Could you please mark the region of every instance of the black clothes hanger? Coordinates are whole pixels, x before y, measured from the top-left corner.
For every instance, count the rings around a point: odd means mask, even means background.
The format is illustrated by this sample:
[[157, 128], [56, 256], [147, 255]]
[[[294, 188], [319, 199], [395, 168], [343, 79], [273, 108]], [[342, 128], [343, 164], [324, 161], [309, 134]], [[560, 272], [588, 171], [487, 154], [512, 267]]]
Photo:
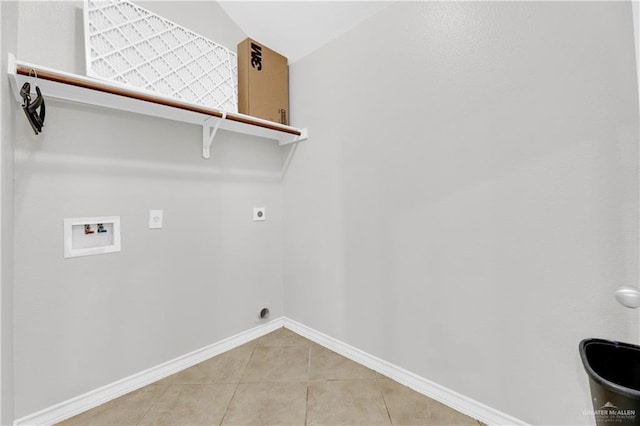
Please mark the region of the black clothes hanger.
[[[20, 90], [20, 94], [23, 99], [22, 107], [24, 112], [36, 135], [42, 132], [42, 129], [44, 125], [45, 115], [45, 101], [39, 88], [36, 84], [35, 88], [37, 96], [35, 100], [31, 101], [31, 87], [29, 82], [25, 82]], [[37, 73], [36, 78], [37, 80]]]

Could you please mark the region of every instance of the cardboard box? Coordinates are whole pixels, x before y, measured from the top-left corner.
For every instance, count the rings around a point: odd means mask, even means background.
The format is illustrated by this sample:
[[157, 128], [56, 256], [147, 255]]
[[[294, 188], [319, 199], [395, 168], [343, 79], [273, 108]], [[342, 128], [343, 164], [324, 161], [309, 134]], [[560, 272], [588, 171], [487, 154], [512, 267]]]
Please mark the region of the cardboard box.
[[283, 124], [289, 124], [288, 68], [287, 58], [251, 39], [247, 38], [238, 45], [238, 112], [245, 114]]

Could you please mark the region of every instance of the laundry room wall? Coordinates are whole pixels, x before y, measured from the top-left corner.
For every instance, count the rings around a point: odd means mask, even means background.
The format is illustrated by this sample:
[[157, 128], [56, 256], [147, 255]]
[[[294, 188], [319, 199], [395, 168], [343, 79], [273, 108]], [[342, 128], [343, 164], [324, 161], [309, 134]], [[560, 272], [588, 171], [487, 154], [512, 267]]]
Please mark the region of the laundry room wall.
[[291, 108], [297, 124], [309, 127], [310, 140], [297, 146], [284, 182], [285, 315], [461, 394], [531, 424], [591, 424], [588, 383], [578, 355], [578, 343], [589, 336], [637, 342], [638, 312], [621, 307], [612, 296], [618, 285], [638, 286], [638, 100], [630, 2], [398, 2], [291, 66]]
[[13, 154], [14, 124], [16, 108], [15, 99], [10, 90], [7, 75], [8, 52], [15, 52], [17, 45], [17, 32], [18, 10], [17, 2], [5, 1], [0, 3], [0, 117], [0, 189], [1, 193], [0, 202], [0, 235], [1, 239], [0, 256], [0, 378], [1, 385], [0, 392], [0, 424], [11, 424], [13, 420], [14, 396], [14, 373], [13, 354], [14, 350], [13, 317], [13, 273], [14, 269], [13, 260], [13, 219], [14, 215], [13, 192]]
[[[202, 159], [202, 129], [195, 125], [46, 98], [47, 113], [44, 132], [35, 136], [21, 112], [15, 116], [15, 413], [18, 418], [128, 376], [256, 326], [258, 306], [269, 303], [273, 318], [282, 315], [281, 200], [281, 155], [276, 142], [221, 131], [215, 139], [211, 160]], [[18, 59], [74, 73], [84, 74], [82, 2], [28, 2], [19, 3]], [[122, 227], [122, 251], [110, 254], [63, 259], [63, 218], [120, 215]], [[140, 4], [204, 36], [232, 47], [246, 36], [215, 2], [151, 2]], [[164, 229], [148, 230], [149, 209], [164, 210]], [[266, 222], [252, 222], [253, 206], [267, 208]]]

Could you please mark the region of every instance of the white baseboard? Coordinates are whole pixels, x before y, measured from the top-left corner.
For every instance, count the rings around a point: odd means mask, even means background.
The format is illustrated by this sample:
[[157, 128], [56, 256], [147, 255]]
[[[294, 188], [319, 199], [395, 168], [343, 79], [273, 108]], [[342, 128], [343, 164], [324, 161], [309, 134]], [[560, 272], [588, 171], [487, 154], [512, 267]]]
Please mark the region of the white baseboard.
[[525, 422], [490, 407], [422, 377], [331, 337], [286, 317], [282, 319], [285, 327], [294, 332], [356, 362], [376, 371], [416, 391], [486, 424], [491, 425], [528, 425]]
[[280, 317], [269, 322], [161, 364], [55, 405], [15, 420], [14, 426], [37, 425], [51, 425], [69, 418], [169, 376], [264, 335], [283, 326], [319, 344], [390, 378], [454, 409], [489, 425], [527, 425], [523, 421], [501, 412], [365, 352], [286, 317]]
[[33, 425], [51, 425], [62, 421], [102, 404], [176, 373], [273, 331], [283, 326], [283, 318], [277, 318], [265, 324], [258, 326], [197, 350], [99, 388], [55, 405], [18, 419], [14, 421], [14, 426]]

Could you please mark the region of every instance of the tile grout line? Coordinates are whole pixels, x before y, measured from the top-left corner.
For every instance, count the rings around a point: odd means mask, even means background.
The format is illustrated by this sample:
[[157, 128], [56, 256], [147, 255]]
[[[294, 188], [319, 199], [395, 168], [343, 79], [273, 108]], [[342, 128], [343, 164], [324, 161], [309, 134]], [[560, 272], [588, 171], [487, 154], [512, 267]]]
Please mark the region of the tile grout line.
[[382, 397], [389, 420], [391, 426], [393, 423], [389, 410], [387, 402], [381, 387], [379, 383], [377, 378], [375, 378], [376, 386], [380, 393]]
[[165, 389], [164, 390], [155, 400], [151, 405], [145, 412], [143, 416], [136, 422], [136, 426], [140, 424], [144, 419], [149, 412], [156, 406], [158, 402], [164, 395], [168, 390], [171, 385], [167, 384]]
[[308, 414], [309, 392], [310, 375], [311, 355], [311, 345], [309, 345], [308, 350], [308, 355], [307, 376], [306, 389], [305, 410], [305, 416], [304, 425], [306, 426], [308, 421]]
[[304, 425], [307, 426], [308, 422], [308, 412], [309, 394], [309, 382], [307, 382], [306, 387], [306, 392], [305, 411], [305, 416]]
[[238, 389], [243, 376], [250, 362], [254, 355], [255, 351], [258, 346], [257, 342], [257, 338], [251, 353], [247, 360], [247, 361], [243, 369], [243, 373], [240, 377], [237, 383], [231, 398], [230, 398], [229, 402], [226, 407], [225, 411], [220, 421], [219, 425], [222, 425], [229, 411], [229, 409], [234, 399]]
[[234, 399], [240, 384], [241, 383], [237, 382], [234, 391], [225, 409], [225, 411], [220, 421], [219, 425], [222, 425], [229, 411], [229, 409]]

